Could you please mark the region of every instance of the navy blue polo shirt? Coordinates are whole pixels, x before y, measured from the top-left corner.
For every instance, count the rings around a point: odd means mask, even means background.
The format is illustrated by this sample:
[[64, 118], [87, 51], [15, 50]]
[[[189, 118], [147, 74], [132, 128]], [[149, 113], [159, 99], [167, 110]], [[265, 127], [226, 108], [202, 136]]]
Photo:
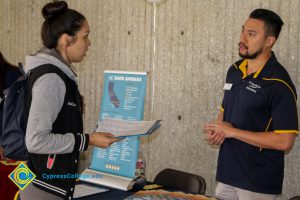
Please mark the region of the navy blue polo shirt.
[[[295, 87], [290, 78], [288, 73], [285, 69], [277, 60], [273, 52], [272, 55], [265, 65], [256, 72], [247, 76], [247, 59], [240, 60], [231, 66], [228, 71], [226, 81], [226, 87], [222, 104], [222, 110], [224, 113], [224, 121], [228, 122], [238, 129], [260, 132], [267, 131], [273, 131], [278, 134], [291, 133], [298, 133], [298, 123], [296, 101], [297, 97]], [[229, 138], [224, 141], [220, 148], [217, 171], [217, 181], [236, 187], [254, 192], [269, 194], [280, 194], [282, 191], [282, 185], [284, 173], [284, 151], [269, 149], [262, 149], [233, 138]]]

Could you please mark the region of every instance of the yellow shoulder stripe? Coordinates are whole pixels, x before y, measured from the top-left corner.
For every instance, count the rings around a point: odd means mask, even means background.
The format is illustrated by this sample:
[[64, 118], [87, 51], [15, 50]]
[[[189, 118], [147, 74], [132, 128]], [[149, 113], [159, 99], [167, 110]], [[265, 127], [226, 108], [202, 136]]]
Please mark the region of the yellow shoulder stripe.
[[278, 81], [284, 83], [290, 90], [294, 96], [295, 100], [296, 102], [297, 100], [297, 99], [296, 95], [292, 89], [289, 84], [284, 81], [280, 79], [272, 78], [261, 78], [264, 80], [269, 80]]

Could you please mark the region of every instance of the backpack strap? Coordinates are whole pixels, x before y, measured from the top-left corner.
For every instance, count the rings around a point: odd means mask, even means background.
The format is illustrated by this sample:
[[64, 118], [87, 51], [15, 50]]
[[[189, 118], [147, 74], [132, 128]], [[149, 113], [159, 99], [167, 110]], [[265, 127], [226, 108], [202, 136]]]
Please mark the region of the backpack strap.
[[18, 68], [22, 75], [25, 76], [26, 74], [24, 70], [24, 68], [22, 64], [22, 63], [19, 62], [18, 64]]
[[61, 78], [64, 82], [66, 85], [66, 81], [65, 80], [67, 77], [63, 71], [57, 67], [51, 64], [46, 64], [39, 66], [28, 72], [29, 74], [27, 75], [26, 92], [27, 95], [26, 96], [25, 103], [26, 107], [26, 119], [27, 119], [29, 114], [32, 98], [32, 90], [33, 86], [37, 79], [46, 74], [50, 73], [54, 73], [60, 76]]

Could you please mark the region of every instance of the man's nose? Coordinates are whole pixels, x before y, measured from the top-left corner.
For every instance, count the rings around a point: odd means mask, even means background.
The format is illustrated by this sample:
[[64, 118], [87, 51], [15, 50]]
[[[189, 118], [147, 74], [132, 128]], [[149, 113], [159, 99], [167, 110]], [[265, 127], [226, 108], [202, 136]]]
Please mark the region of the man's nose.
[[245, 40], [247, 40], [246, 35], [244, 32], [241, 32], [240, 38], [240, 42], [244, 43], [244, 45], [247, 41]]

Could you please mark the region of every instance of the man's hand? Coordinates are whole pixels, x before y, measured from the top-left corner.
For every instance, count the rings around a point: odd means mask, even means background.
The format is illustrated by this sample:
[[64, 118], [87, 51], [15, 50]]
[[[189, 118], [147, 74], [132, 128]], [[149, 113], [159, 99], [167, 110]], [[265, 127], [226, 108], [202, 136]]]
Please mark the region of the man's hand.
[[296, 135], [292, 130], [290, 133], [280, 134], [273, 131], [267, 132], [257, 132], [239, 129], [238, 128], [234, 128], [231, 124], [223, 122], [217, 122], [215, 123], [209, 123], [205, 125], [204, 130], [207, 132], [211, 131], [212, 132], [223, 132], [225, 138], [233, 138], [244, 142], [257, 147], [261, 148], [270, 149], [274, 149], [282, 151], [289, 152], [293, 146], [295, 139]]
[[233, 128], [231, 124], [223, 121], [224, 122], [219, 122], [209, 123], [205, 124], [204, 129], [208, 143], [211, 145], [220, 145], [224, 142], [225, 138], [227, 138], [231, 137], [232, 130]]
[[96, 132], [94, 133], [89, 135], [89, 144], [95, 146], [103, 148], [105, 148], [109, 147], [112, 143], [117, 142], [123, 139], [118, 138], [115, 138], [111, 133], [101, 132]]
[[224, 133], [222, 132], [216, 132], [208, 130], [207, 132], [206, 130], [206, 139], [210, 145], [218, 145], [218, 146], [222, 144], [224, 142], [225, 136], [224, 138]]

